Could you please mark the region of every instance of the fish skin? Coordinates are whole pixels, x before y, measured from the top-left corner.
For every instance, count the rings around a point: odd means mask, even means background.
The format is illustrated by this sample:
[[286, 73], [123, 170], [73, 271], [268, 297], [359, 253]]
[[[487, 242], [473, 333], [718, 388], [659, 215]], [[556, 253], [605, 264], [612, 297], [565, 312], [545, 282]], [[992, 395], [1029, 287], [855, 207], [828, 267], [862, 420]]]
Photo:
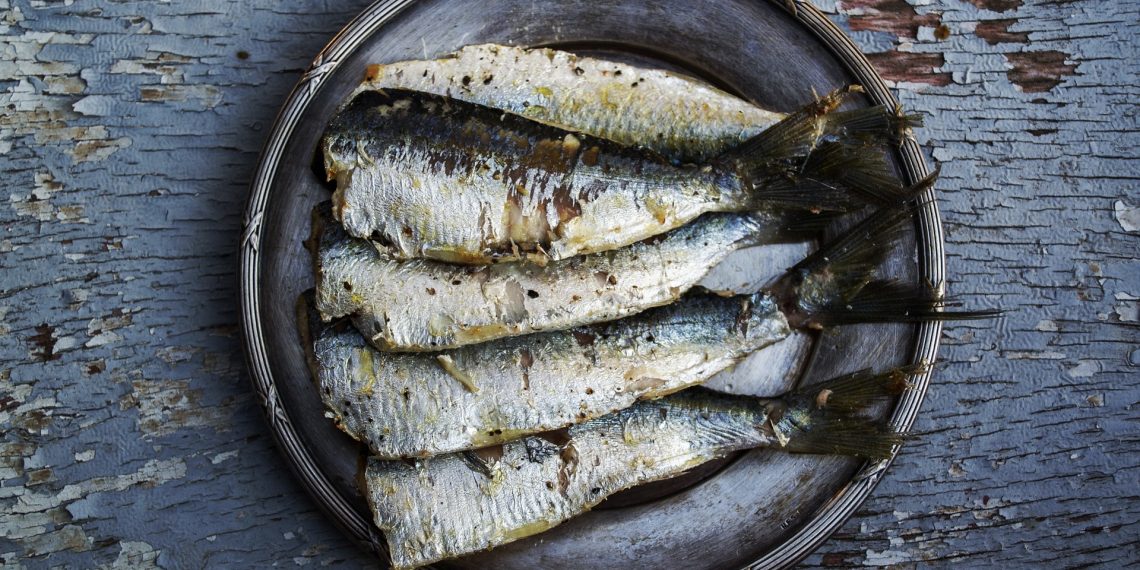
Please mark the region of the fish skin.
[[398, 88], [433, 93], [508, 111], [557, 127], [612, 140], [625, 145], [642, 145], [678, 162], [704, 163], [751, 137], [785, 117], [683, 75], [588, 57], [552, 49], [483, 44], [464, 47], [452, 54], [434, 60], [411, 60], [370, 66], [366, 79], [355, 91]]
[[339, 111], [330, 123], [321, 144], [328, 176], [336, 179], [333, 213], [351, 235], [382, 242], [403, 258], [423, 257], [456, 263], [482, 264], [534, 254], [557, 260], [585, 253], [618, 248], [680, 226], [708, 211], [743, 211], [753, 204], [736, 160], [727, 160], [704, 166], [676, 166], [652, 152], [562, 130], [491, 108], [435, 95], [408, 91], [364, 91]]
[[365, 475], [374, 521], [386, 536], [394, 568], [415, 568], [446, 558], [472, 553], [541, 532], [592, 508], [610, 494], [646, 482], [667, 478], [733, 451], [763, 446], [781, 445], [789, 434], [776, 433], [782, 402], [735, 397], [696, 388], [654, 401], [644, 401], [622, 411], [571, 427], [563, 438], [534, 436], [506, 443], [497, 449], [437, 456], [409, 463], [371, 458]]
[[588, 327], [504, 339], [439, 353], [389, 353], [371, 348], [351, 326], [331, 326], [317, 332], [314, 348], [315, 374], [322, 398], [342, 430], [368, 445], [372, 453], [385, 458], [421, 457], [497, 444], [520, 436], [562, 428], [626, 408], [638, 400], [656, 398], [702, 382], [752, 352], [786, 337], [791, 332], [774, 299], [764, 294], [745, 296], [690, 295], [671, 305], [657, 308], [627, 319]]
[[693, 286], [732, 251], [775, 239], [779, 226], [775, 214], [709, 214], [664, 235], [623, 248], [548, 263], [544, 266], [527, 263], [494, 264], [475, 268], [422, 259], [402, 260], [366, 241], [349, 237], [331, 217], [326, 206], [318, 206], [313, 217], [314, 261], [318, 278], [316, 304], [325, 321], [350, 315], [355, 325], [378, 349], [392, 351], [440, 350], [516, 335], [562, 329], [620, 318], [674, 301]]

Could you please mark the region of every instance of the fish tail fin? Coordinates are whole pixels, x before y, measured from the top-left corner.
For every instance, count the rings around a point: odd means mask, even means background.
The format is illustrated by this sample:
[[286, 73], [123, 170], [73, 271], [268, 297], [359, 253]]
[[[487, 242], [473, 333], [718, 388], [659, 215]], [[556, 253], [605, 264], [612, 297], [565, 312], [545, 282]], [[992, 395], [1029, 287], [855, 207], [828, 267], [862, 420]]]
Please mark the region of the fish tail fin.
[[905, 435], [879, 422], [857, 417], [817, 413], [808, 416], [802, 424], [794, 423], [786, 418], [776, 425], [786, 440], [783, 449], [796, 453], [827, 454], [852, 456], [875, 460], [889, 458], [895, 446], [905, 441]]
[[868, 283], [858, 292], [846, 299], [838, 298], [827, 299], [822, 303], [808, 308], [811, 324], [817, 327], [862, 323], [889, 322], [954, 321], [999, 318], [1004, 312], [994, 309], [968, 310], [946, 310], [962, 305], [955, 300], [939, 297], [927, 287], [902, 283], [894, 280], [876, 280]]
[[840, 376], [819, 384], [799, 388], [786, 398], [787, 408], [782, 418], [775, 425], [785, 449], [792, 452], [848, 455], [870, 459], [881, 459], [889, 457], [895, 446], [901, 444], [905, 438], [903, 434], [892, 429], [883, 422], [860, 416], [859, 413], [876, 404], [888, 402], [909, 387], [908, 377], [926, 370], [924, 365], [916, 365], [897, 368], [880, 373], [863, 370]]
[[872, 107], [832, 113], [826, 116], [825, 132], [829, 136], [844, 140], [863, 142], [869, 144], [888, 143], [898, 145], [909, 137], [913, 129], [923, 125], [923, 116], [918, 114], [908, 114], [903, 112], [901, 105], [880, 105]]
[[[791, 268], [768, 289], [780, 299], [781, 306], [791, 325], [803, 328], [820, 328], [833, 325], [874, 322], [912, 322], [932, 320], [962, 320], [992, 318], [999, 315], [1000, 311], [987, 310], [971, 311], [946, 311], [959, 303], [941, 298], [925, 287], [886, 280], [875, 280], [874, 275], [902, 231], [912, 220], [909, 208], [901, 204], [881, 209], [825, 244]], [[907, 190], [913, 196], [925, 191], [934, 180], [937, 171]]]
[[919, 117], [905, 114], [893, 107], [881, 106], [842, 112], [834, 112], [848, 95], [859, 90], [849, 88], [838, 90], [813, 102], [722, 156], [735, 165], [751, 200], [756, 206], [765, 205], [810, 211], [849, 211], [867, 203], [894, 204], [905, 199], [905, 189], [894, 174], [878, 144], [896, 142], [922, 121]]

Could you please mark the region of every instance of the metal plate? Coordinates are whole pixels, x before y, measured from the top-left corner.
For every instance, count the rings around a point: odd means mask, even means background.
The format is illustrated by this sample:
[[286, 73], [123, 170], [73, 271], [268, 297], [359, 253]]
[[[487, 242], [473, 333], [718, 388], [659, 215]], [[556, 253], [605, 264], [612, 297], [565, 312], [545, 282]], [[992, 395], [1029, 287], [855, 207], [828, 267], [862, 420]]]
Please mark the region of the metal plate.
[[[358, 541], [386, 559], [382, 537], [374, 528], [358, 484], [362, 449], [328, 422], [306, 367], [295, 314], [296, 298], [313, 283], [308, 255], [300, 245], [308, 233], [310, 208], [329, 195], [310, 168], [318, 139], [337, 104], [358, 84], [368, 63], [438, 57], [465, 45], [487, 42], [549, 46], [687, 73], [774, 110], [789, 111], [807, 102], [811, 96], [853, 82], [864, 85], [867, 96], [853, 105], [895, 103], [887, 88], [853, 44], [821, 14], [806, 3], [756, 0], [595, 2], [591, 0], [493, 0], [473, 10], [468, 2], [378, 1], [351, 23], [320, 53], [284, 105], [265, 147], [252, 188], [241, 246], [242, 310], [247, 358], [256, 391], [263, 402], [273, 431], [298, 476], [330, 516]], [[472, 568], [570, 568], [593, 567], [666, 568], [785, 567], [799, 560], [826, 539], [870, 493], [889, 462], [867, 466], [849, 458], [787, 454], [757, 449], [683, 479], [634, 490], [548, 532], [442, 566]], [[798, 374], [808, 383], [856, 369], [934, 360], [941, 326], [934, 323], [918, 325], [866, 325], [845, 327], [760, 353], [731, 374], [715, 380], [719, 388], [754, 394], [779, 393]], [[942, 235], [936, 205], [929, 199], [916, 212], [916, 225], [884, 266], [884, 274], [904, 280], [942, 285], [944, 268]], [[734, 258], [717, 278], [753, 282], [783, 268], [804, 248], [763, 248]], [[903, 430], [913, 424], [929, 379], [925, 374], [898, 400], [890, 420]], [[893, 157], [904, 179], [915, 181], [928, 173], [917, 145], [909, 142]]]

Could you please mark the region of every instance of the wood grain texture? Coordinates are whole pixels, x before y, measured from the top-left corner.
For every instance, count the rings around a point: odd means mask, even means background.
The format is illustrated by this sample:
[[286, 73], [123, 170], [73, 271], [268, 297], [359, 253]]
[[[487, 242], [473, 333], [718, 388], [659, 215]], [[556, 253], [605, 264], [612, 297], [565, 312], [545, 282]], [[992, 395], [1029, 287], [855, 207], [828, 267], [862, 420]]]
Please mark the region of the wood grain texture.
[[[368, 566], [373, 563], [328, 523], [287, 472], [252, 396], [240, 354], [235, 270], [242, 208], [261, 144], [277, 109], [312, 57], [366, 2], [258, 1], [124, 4], [87, 1], [0, 0], [0, 160], [5, 176], [0, 201], [0, 543], [2, 568]], [[816, 1], [872, 55], [907, 107], [929, 114], [920, 139], [944, 168], [939, 189], [949, 252], [950, 292], [970, 305], [1013, 309], [1000, 322], [947, 325], [942, 358], [917, 426], [924, 437], [907, 446], [870, 501], [806, 565], [811, 567], [964, 564], [968, 567], [1103, 564], [1112, 568], [1140, 559], [1140, 373], [1140, 269], [1140, 204], [1136, 105], [1139, 2], [1047, 2], [1011, 0]]]

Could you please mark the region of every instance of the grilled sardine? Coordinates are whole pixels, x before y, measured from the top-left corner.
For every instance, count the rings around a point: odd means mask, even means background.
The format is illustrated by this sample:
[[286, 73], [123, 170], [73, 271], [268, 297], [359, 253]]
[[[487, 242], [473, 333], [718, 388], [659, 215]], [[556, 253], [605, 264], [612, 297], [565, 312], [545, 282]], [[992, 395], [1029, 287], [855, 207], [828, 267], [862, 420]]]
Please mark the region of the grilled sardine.
[[733, 298], [692, 294], [673, 304], [607, 324], [499, 340], [439, 353], [384, 353], [371, 348], [352, 327], [336, 326], [320, 330], [313, 348], [322, 398], [343, 431], [368, 444], [373, 454], [386, 458], [419, 457], [496, 444], [527, 434], [561, 428], [625, 408], [642, 398], [656, 398], [701, 382], [750, 353], [789, 335], [788, 325], [771, 297], [762, 294]]
[[385, 534], [394, 568], [411, 568], [497, 546], [547, 530], [591, 508], [613, 493], [646, 482], [667, 478], [737, 450], [771, 445], [792, 452], [844, 454], [870, 458], [886, 457], [901, 436], [872, 422], [850, 415], [850, 411], [902, 391], [909, 371], [894, 371], [880, 375], [861, 372], [802, 390], [778, 401], [717, 394], [697, 387], [656, 401], [641, 402], [617, 413], [574, 426], [565, 432], [528, 437], [483, 450], [438, 456], [409, 463], [371, 458], [366, 469], [367, 488], [375, 523]]
[[784, 118], [784, 114], [771, 112], [711, 86], [679, 74], [577, 55], [560, 50], [484, 44], [465, 47], [440, 59], [403, 61], [369, 67], [365, 82], [357, 90], [404, 89], [442, 95], [514, 113], [562, 129], [608, 139], [628, 146], [641, 145], [677, 162], [702, 163], [747, 140]]
[[626, 247], [539, 265], [511, 263], [471, 267], [424, 259], [400, 259], [366, 241], [348, 236], [329, 214], [327, 205], [314, 210], [312, 246], [317, 277], [317, 308], [325, 320], [351, 315], [355, 325], [378, 349], [398, 351], [439, 350], [515, 335], [554, 330], [616, 319], [676, 300], [734, 250], [774, 240], [780, 225], [774, 215], [709, 214], [662, 236]]
[[423, 257], [471, 265], [527, 256], [540, 262], [618, 248], [676, 228], [707, 212], [755, 210], [763, 204], [812, 210], [843, 210], [853, 207], [855, 195], [890, 202], [898, 199], [901, 188], [886, 168], [881, 152], [863, 143], [870, 133], [893, 133], [910, 120], [885, 107], [853, 112], [838, 135], [823, 131], [823, 120], [843, 99], [840, 92], [819, 100], [716, 159], [702, 165], [675, 165], [651, 151], [560, 129], [482, 105], [414, 91], [361, 91], [332, 119], [321, 144], [328, 177], [336, 180], [333, 213], [351, 235], [375, 240], [403, 259]]

